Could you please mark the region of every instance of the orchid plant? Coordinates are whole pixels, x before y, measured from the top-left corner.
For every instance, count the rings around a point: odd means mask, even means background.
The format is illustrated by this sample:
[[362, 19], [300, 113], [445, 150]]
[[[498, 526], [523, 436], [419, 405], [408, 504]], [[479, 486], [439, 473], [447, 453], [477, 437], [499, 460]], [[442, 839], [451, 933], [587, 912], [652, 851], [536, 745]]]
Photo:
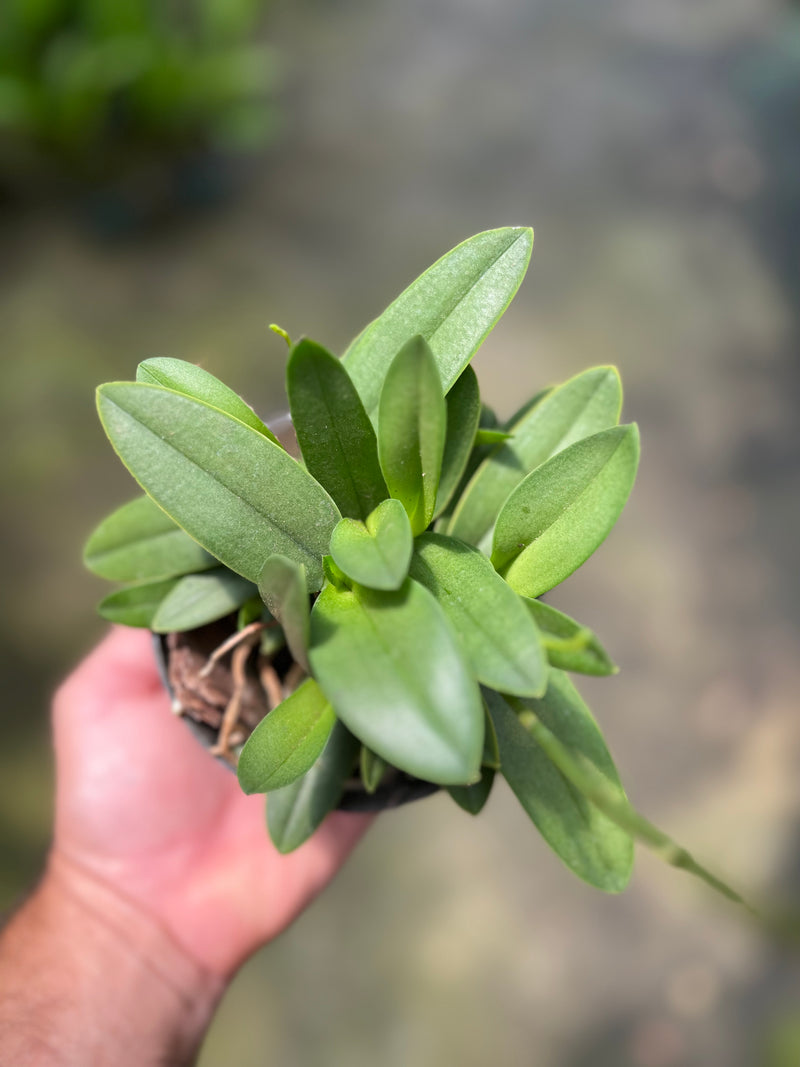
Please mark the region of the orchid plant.
[[625, 505], [636, 475], [640, 444], [636, 424], [620, 424], [622, 387], [615, 367], [595, 367], [538, 394], [503, 423], [482, 403], [470, 360], [509, 304], [526, 272], [534, 237], [528, 228], [506, 228], [477, 234], [437, 261], [356, 338], [340, 360], [308, 338], [290, 346], [286, 389], [300, 456], [295, 458], [243, 400], [205, 370], [177, 359], [151, 358], [139, 365], [135, 382], [106, 383], [97, 391], [100, 419], [118, 455], [145, 493], [106, 518], [89, 540], [84, 559], [94, 573], [124, 584], [99, 605], [103, 617], [163, 634], [191, 630], [229, 616], [232, 634], [220, 650], [258, 654], [268, 665], [282, 660], [292, 681], [246, 738], [234, 732], [236, 714], [229, 715], [222, 748], [232, 752], [245, 793], [266, 792], [269, 833], [281, 852], [297, 848], [340, 801], [345, 782], [357, 775], [367, 793], [396, 771], [442, 787], [468, 813], [480, 812], [498, 775], [506, 781], [547, 843], [578, 876], [599, 889], [618, 893], [629, 881], [636, 838], [732, 897], [737, 896], [631, 807], [598, 726], [568, 674], [611, 675], [618, 670], [592, 630], [540, 599], [575, 571], [605, 539]]

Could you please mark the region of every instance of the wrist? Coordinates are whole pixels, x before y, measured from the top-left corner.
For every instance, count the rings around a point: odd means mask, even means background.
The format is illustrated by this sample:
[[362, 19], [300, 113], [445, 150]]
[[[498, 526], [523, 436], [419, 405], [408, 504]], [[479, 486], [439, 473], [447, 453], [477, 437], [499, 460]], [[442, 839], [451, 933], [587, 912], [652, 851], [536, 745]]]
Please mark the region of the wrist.
[[[0, 937], [0, 1061], [29, 1062], [30, 1050], [36, 1050], [36, 1062], [49, 1065], [88, 1062], [113, 1065], [184, 1064], [193, 1060], [225, 985], [188, 956], [163, 927], [112, 889], [55, 854], [40, 886]], [[17, 1057], [11, 1057], [10, 1041], [16, 1041]]]

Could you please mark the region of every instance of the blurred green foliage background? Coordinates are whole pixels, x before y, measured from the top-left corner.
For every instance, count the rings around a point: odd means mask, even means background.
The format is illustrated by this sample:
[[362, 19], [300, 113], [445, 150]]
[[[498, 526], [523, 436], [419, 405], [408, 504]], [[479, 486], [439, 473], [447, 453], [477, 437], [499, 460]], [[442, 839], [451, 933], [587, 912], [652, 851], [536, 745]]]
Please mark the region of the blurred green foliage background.
[[[598, 630], [622, 674], [580, 684], [601, 722], [633, 801], [754, 899], [797, 904], [800, 881], [800, 666], [798, 285], [800, 268], [800, 18], [796, 6], [744, 0], [408, 0], [275, 0], [259, 33], [238, 42], [247, 55], [266, 40], [283, 65], [280, 138], [252, 152], [236, 196], [204, 213], [180, 214], [180, 200], [112, 244], [81, 228], [85, 215], [46, 195], [10, 199], [0, 220], [0, 320], [2, 324], [2, 687], [0, 767], [0, 900], [10, 907], [39, 871], [49, 832], [51, 785], [46, 706], [55, 681], [103, 630], [92, 609], [102, 587], [79, 566], [81, 542], [94, 522], [132, 492], [95, 419], [92, 392], [98, 381], [132, 377], [138, 360], [169, 354], [200, 362], [240, 391], [264, 415], [283, 407], [284, 344], [267, 330], [272, 320], [338, 350], [418, 272], [464, 236], [500, 224], [531, 224], [537, 229], [532, 266], [519, 297], [476, 361], [484, 395], [504, 415], [525, 395], [594, 363], [618, 363], [627, 390], [625, 417], [641, 423], [644, 456], [634, 496], [607, 545], [551, 598]], [[523, 1065], [542, 1067], [792, 1067], [796, 1062], [800, 970], [792, 948], [768, 938], [702, 889], [640, 852], [633, 887], [621, 898], [602, 898], [564, 871], [501, 788], [474, 822], [441, 797], [383, 816], [335, 885], [291, 931], [247, 966], [223, 1006], [200, 1063], [331, 1065]], [[0, 36], [8, 38], [8, 10], [44, 11], [44, 4], [17, 0], [0, 15]], [[94, 0], [92, 8], [108, 13], [125, 6]], [[54, 119], [52, 138], [73, 136]]]

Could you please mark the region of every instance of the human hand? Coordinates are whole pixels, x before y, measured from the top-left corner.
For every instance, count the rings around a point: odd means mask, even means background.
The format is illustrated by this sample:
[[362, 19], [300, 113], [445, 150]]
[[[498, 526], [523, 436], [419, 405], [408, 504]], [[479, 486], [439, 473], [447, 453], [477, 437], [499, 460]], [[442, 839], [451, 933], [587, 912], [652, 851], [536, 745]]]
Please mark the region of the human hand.
[[54, 703], [54, 733], [57, 775], [56, 816], [52, 866], [93, 878], [127, 899], [164, 928], [193, 959], [219, 977], [227, 979], [252, 952], [283, 930], [330, 880], [365, 830], [370, 818], [338, 812], [331, 814], [311, 840], [289, 856], [278, 855], [266, 835], [263, 797], [243, 795], [231, 771], [212, 760], [170, 710], [169, 699], [160, 681], [146, 632], [116, 628], [61, 686]]

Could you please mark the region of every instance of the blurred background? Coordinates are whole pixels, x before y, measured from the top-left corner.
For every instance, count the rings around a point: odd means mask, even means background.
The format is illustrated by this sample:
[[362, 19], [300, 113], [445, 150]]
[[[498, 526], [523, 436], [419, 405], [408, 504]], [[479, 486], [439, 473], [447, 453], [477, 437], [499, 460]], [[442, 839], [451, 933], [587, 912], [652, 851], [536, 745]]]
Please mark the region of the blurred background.
[[[271, 321], [338, 351], [420, 271], [468, 234], [498, 225], [531, 224], [537, 231], [532, 266], [518, 298], [475, 362], [486, 400], [507, 416], [522, 397], [595, 363], [618, 363], [626, 388], [625, 418], [640, 422], [644, 453], [636, 490], [611, 539], [550, 600], [596, 629], [623, 672], [579, 685], [596, 712], [634, 803], [755, 900], [796, 906], [800, 889], [800, 569], [800, 366], [800, 6], [771, 0], [369, 0], [7, 0], [0, 12], [0, 320], [2, 324], [2, 743], [0, 747], [0, 908], [11, 907], [38, 874], [48, 839], [52, 785], [46, 706], [55, 682], [104, 630], [93, 609], [104, 588], [81, 569], [80, 546], [89, 529], [133, 488], [96, 423], [92, 390], [99, 381], [132, 377], [138, 360], [164, 354], [199, 362], [239, 390], [264, 416], [283, 407], [284, 343], [267, 330]], [[629, 1067], [796, 1067], [800, 1062], [800, 967], [791, 947], [761, 933], [740, 913], [640, 849], [632, 888], [616, 899], [583, 887], [547, 849], [503, 786], [474, 821], [441, 796], [384, 816], [334, 887], [288, 934], [245, 967], [224, 1004], [201, 1057], [201, 1066], [302, 1065]]]

